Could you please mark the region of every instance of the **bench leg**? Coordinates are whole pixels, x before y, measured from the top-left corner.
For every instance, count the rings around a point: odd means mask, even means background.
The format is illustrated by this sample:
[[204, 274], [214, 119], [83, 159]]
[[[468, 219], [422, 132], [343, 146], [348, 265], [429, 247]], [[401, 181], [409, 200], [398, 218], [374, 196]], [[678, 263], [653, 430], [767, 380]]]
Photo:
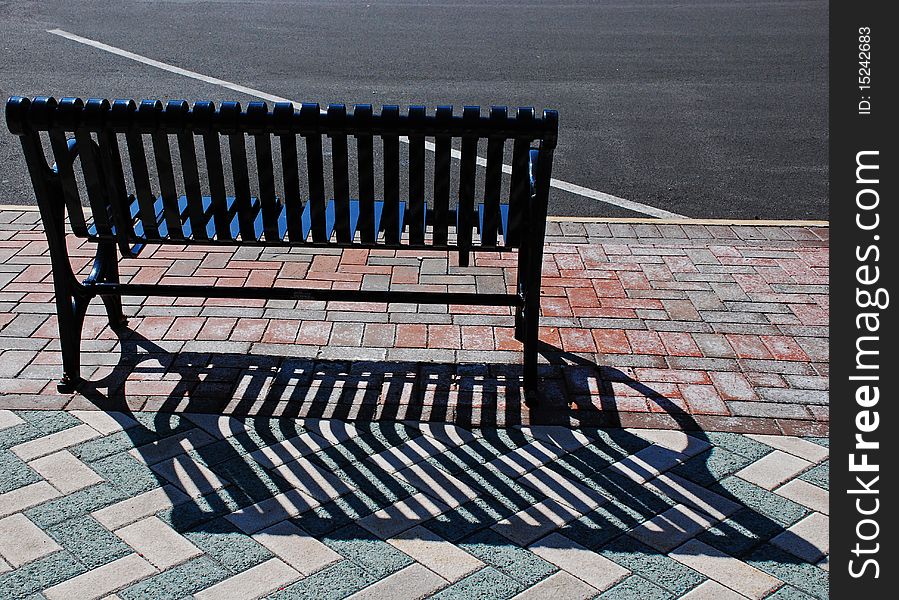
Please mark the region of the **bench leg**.
[[529, 297], [523, 312], [524, 354], [524, 389], [526, 405], [530, 408], [536, 408], [538, 401], [538, 372], [539, 318], [539, 296], [535, 297]]
[[521, 307], [516, 307], [515, 314], [515, 319], [514, 323], [515, 329], [514, 335], [515, 339], [521, 342], [525, 342], [525, 323], [524, 319], [523, 310]]
[[67, 283], [64, 276], [54, 277], [61, 353], [63, 365], [63, 375], [57, 386], [58, 391], [62, 393], [69, 393], [74, 391], [82, 380], [80, 373], [80, 349], [82, 337], [83, 322], [90, 298], [75, 294]]
[[[116, 249], [114, 242], [99, 242], [93, 271], [91, 275], [91, 280], [115, 283], [119, 283], [119, 273]], [[115, 330], [127, 326], [128, 321], [123, 312], [121, 297], [117, 295], [100, 295], [106, 309], [110, 327]]]

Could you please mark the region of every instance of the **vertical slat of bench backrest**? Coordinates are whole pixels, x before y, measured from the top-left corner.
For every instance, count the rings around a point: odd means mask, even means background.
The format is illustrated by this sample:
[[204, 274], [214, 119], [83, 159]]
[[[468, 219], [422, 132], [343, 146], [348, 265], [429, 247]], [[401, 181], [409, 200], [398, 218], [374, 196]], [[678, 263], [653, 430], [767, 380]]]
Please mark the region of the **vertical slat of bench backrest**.
[[167, 134], [161, 121], [163, 107], [160, 101], [143, 100], [138, 110], [148, 112], [149, 121], [151, 112], [156, 125], [151, 132], [151, 138], [159, 182], [162, 201], [163, 215], [169, 239], [183, 239], [183, 234], [177, 193], [175, 183], [170, 146]]
[[120, 112], [128, 113], [127, 106], [128, 100], [115, 104], [115, 113], [107, 100], [90, 100], [85, 108], [87, 118], [94, 121], [99, 129], [97, 133], [101, 171], [105, 178], [106, 192], [116, 233], [116, 240], [125, 255], [130, 253], [129, 243], [135, 241], [135, 235], [119, 147], [114, 125]]
[[195, 102], [192, 113], [195, 132], [202, 135], [207, 174], [209, 183], [211, 210], [217, 240], [223, 241], [232, 239], [231, 220], [228, 213], [221, 147], [218, 131], [213, 128], [216, 112], [214, 104], [210, 101]]
[[351, 243], [353, 235], [350, 225], [349, 172], [348, 163], [348, 143], [346, 129], [347, 114], [345, 104], [331, 104], [328, 108], [328, 118], [329, 136], [331, 140], [335, 210], [335, 220], [336, 242], [341, 243]]
[[270, 242], [280, 242], [279, 222], [280, 206], [277, 202], [274, 181], [274, 170], [272, 154], [271, 141], [268, 124], [269, 117], [266, 102], [250, 102], [247, 107], [246, 114], [247, 130], [254, 138], [259, 189], [259, 199], [261, 203], [262, 218], [265, 241]]
[[85, 111], [83, 109], [81, 122], [74, 132], [80, 158], [90, 207], [97, 236], [108, 237], [112, 235], [112, 224], [109, 219], [109, 210], [104, 178], [96, 144], [90, 130], [84, 124]]
[[144, 101], [137, 107], [133, 117], [133, 121], [126, 131], [125, 135], [132, 175], [135, 186], [135, 194], [138, 200], [139, 216], [145, 238], [149, 240], [162, 238], [159, 228], [155, 194], [153, 193], [150, 179], [143, 134], [151, 131], [157, 127], [157, 112], [150, 101]]
[[399, 118], [399, 107], [395, 105], [384, 105], [381, 113], [384, 167], [384, 206], [381, 222], [384, 233], [384, 240], [387, 245], [398, 245], [401, 237], [400, 227], [399, 180], [399, 137], [396, 131]]
[[189, 233], [195, 240], [207, 240], [206, 220], [203, 208], [202, 195], [199, 178], [199, 173], [193, 132], [188, 126], [188, 120], [190, 108], [187, 102], [182, 100], [172, 100], [167, 103], [163, 118], [166, 127], [175, 132], [178, 144], [182, 175], [187, 203], [187, 212], [189, 227]]
[[312, 241], [316, 243], [327, 243], [326, 211], [324, 193], [324, 171], [321, 134], [319, 130], [320, 118], [320, 106], [316, 103], [303, 103], [300, 112], [300, 119], [303, 127], [308, 133], [304, 133], [307, 155], [307, 166], [309, 190], [309, 210], [311, 223]]
[[[74, 170], [74, 161], [71, 157], [68, 148], [68, 142], [65, 130], [54, 127], [49, 130], [49, 137], [52, 149], [56, 162], [64, 199], [73, 232], [79, 236], [87, 236], [87, 230]], [[83, 106], [82, 100], [75, 98], [62, 98], [56, 108], [56, 112], [71, 122], [76, 119], [67, 117], [68, 113], [75, 112], [80, 113]]]
[[[425, 140], [424, 135], [415, 135], [409, 134], [409, 242], [413, 245], [423, 245], [425, 240], [425, 218], [427, 206], [424, 193], [425, 179]], [[424, 123], [427, 109], [423, 106], [409, 106], [409, 121], [413, 128]]]
[[[436, 135], [435, 140], [434, 196], [433, 243], [437, 246], [445, 246], [448, 241], [449, 201], [451, 158], [451, 148], [452, 138], [448, 135]], [[438, 106], [436, 112], [436, 121], [438, 128], [442, 125], [448, 127], [452, 118], [453, 106]]]
[[[356, 133], [356, 139], [358, 163], [359, 205], [359, 215], [358, 228], [360, 232], [360, 240], [364, 243], [374, 243], [378, 237], [375, 229], [374, 206], [374, 173], [373, 136], [369, 133]], [[372, 120], [372, 106], [368, 104], [357, 104], [354, 108], [353, 116], [354, 122], [361, 131], [365, 131], [370, 125]]]
[[302, 226], [303, 203], [300, 190], [296, 137], [292, 130], [294, 111], [293, 104], [289, 102], [277, 102], [273, 109], [273, 130], [278, 134], [282, 160], [282, 171], [284, 191], [285, 216], [288, 240], [293, 244], [303, 243]]
[[73, 232], [79, 236], [87, 236], [87, 230], [74, 172], [74, 161], [69, 158], [68, 145], [65, 131], [53, 129], [49, 133], [49, 138], [56, 163], [62, 189], [64, 201], [66, 206]]
[[534, 301], [539, 302], [545, 235], [545, 226], [554, 150], [557, 142], [558, 114], [553, 110], [543, 110], [542, 121], [544, 131], [539, 143], [539, 149], [529, 149], [529, 163], [534, 169], [533, 177], [535, 184], [533, 191], [530, 185], [531, 177], [528, 178], [529, 201], [528, 206], [528, 218], [526, 232], [527, 239], [521, 242], [519, 261], [523, 261], [527, 272], [524, 288], [526, 294], [532, 297]]
[[470, 131], [478, 127], [479, 115], [480, 108], [476, 106], [465, 106], [463, 110], [463, 125], [469, 133], [463, 136], [461, 146], [460, 181], [457, 212], [457, 242], [459, 254], [459, 264], [464, 267], [469, 265], [469, 254], [472, 243], [472, 218], [474, 206], [474, 202], [478, 137]]
[[256, 236], [251, 201], [245, 139], [243, 130], [239, 126], [241, 115], [241, 108], [239, 102], [223, 102], [219, 109], [221, 132], [229, 137], [229, 149], [235, 193], [235, 198], [232, 210], [237, 213], [240, 236], [243, 241], [256, 241]]
[[8, 99], [6, 106], [7, 124], [12, 134], [18, 135], [45, 231], [52, 235], [47, 235], [51, 261], [56, 264], [59, 256], [65, 256], [60, 252], [65, 236], [64, 207], [54, 200], [53, 188], [50, 178], [51, 171], [45, 157], [39, 132], [41, 124], [49, 124], [58, 104], [53, 97], [36, 97], [33, 101], [25, 97], [14, 96]]
[[[513, 150], [510, 200], [509, 205], [508, 228], [505, 242], [505, 246], [519, 247], [525, 226], [526, 212], [528, 208], [530, 192], [530, 185], [528, 168], [529, 160], [530, 139], [524, 136], [520, 136], [515, 139]], [[532, 126], [534, 119], [534, 109], [529, 107], [518, 108], [517, 119], [517, 127], [522, 131], [528, 131]]]
[[[488, 139], [484, 197], [484, 209], [483, 224], [481, 234], [481, 246], [490, 248], [497, 247], [497, 233], [500, 223], [500, 200], [502, 184], [502, 170], [504, 138], [497, 135], [491, 135]], [[491, 129], [497, 129], [506, 125], [507, 119], [507, 111], [506, 107], [493, 106], [490, 112]]]

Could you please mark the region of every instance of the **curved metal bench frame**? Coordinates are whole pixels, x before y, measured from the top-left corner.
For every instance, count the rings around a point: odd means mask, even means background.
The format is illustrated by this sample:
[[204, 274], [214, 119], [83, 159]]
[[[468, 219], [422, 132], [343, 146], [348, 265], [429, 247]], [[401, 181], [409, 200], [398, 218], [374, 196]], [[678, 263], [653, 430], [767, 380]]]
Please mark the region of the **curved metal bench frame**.
[[[550, 179], [558, 126], [557, 111], [547, 110], [538, 118], [532, 108], [521, 108], [511, 117], [505, 107], [493, 107], [483, 116], [479, 107], [466, 106], [459, 117], [446, 105], [429, 114], [423, 106], [412, 106], [404, 116], [396, 106], [386, 106], [376, 115], [370, 105], [356, 105], [351, 113], [338, 103], [321, 112], [317, 104], [276, 103], [271, 111], [264, 102], [251, 102], [244, 111], [238, 102], [170, 102], [63, 98], [38, 97], [31, 99], [15, 96], [6, 101], [7, 128], [20, 139], [49, 244], [63, 361], [60, 391], [73, 391], [80, 381], [81, 330], [89, 301], [98, 295], [103, 301], [113, 329], [127, 325], [120, 300], [122, 295], [217, 297], [349, 301], [389, 302], [515, 306], [515, 336], [524, 343], [524, 379], [527, 403], [535, 403], [541, 274]], [[458, 252], [460, 266], [468, 266], [471, 252], [518, 252], [518, 287], [515, 294], [408, 291], [370, 291], [120, 283], [117, 252], [125, 259], [138, 256], [146, 244], [293, 246], [347, 248], [444, 250]], [[73, 234], [98, 243], [92, 271], [84, 281], [78, 281], [71, 267], [66, 242], [66, 214]], [[478, 139], [488, 140], [484, 201], [474, 204]], [[409, 201], [399, 202], [399, 138], [409, 142]], [[359, 199], [349, 199], [348, 135], [357, 138]], [[383, 141], [384, 199], [375, 202], [373, 137]], [[450, 206], [452, 138], [461, 138], [457, 209]], [[321, 139], [331, 138], [334, 198], [326, 201]], [[501, 202], [504, 142], [513, 141], [509, 204]], [[433, 207], [425, 199], [425, 148], [429, 142], [435, 155]], [[284, 198], [276, 198], [271, 138], [280, 138]], [[253, 136], [258, 177], [257, 196], [251, 194], [245, 139]], [[221, 139], [227, 138], [235, 196], [225, 197]], [[210, 193], [202, 195], [195, 139], [202, 138]], [[152, 193], [145, 148], [147, 137], [152, 145], [160, 193]], [[176, 135], [184, 194], [178, 195], [169, 138]], [[85, 214], [75, 175], [79, 162], [91, 215]], [[307, 158], [304, 172], [297, 165], [297, 140], [305, 139]], [[300, 174], [307, 176], [309, 196], [300, 196]], [[128, 191], [123, 166], [129, 166], [135, 189]], [[43, 147], [46, 141], [56, 162], [48, 166]], [[128, 153], [118, 148], [123, 134]]]

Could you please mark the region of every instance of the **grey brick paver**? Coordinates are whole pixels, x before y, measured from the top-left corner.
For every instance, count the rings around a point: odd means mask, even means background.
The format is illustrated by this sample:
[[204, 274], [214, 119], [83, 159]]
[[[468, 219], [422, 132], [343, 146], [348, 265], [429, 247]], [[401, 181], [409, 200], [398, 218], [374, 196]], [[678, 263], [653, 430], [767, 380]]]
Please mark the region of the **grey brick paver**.
[[438, 590], [446, 586], [448, 582], [430, 570], [419, 564], [413, 564], [348, 597], [354, 600], [375, 600], [383, 598], [416, 600], [420, 598], [429, 596]]
[[578, 578], [565, 571], [559, 571], [533, 586], [514, 596], [513, 600], [541, 600], [547, 598], [567, 599], [574, 600], [592, 598], [597, 594], [597, 590]]
[[737, 472], [736, 476], [766, 489], [771, 490], [794, 477], [812, 465], [809, 461], [791, 455], [779, 450], [776, 450], [756, 462]]
[[103, 481], [102, 477], [68, 452], [64, 450], [29, 462], [29, 466], [48, 481], [52, 485], [61, 492], [65, 494], [76, 491]]
[[828, 500], [829, 496], [827, 490], [797, 478], [776, 489], [775, 493], [816, 511], [825, 514], [829, 514], [829, 504]]
[[662, 553], [666, 553], [708, 528], [715, 523], [715, 519], [684, 505], [679, 504], [641, 524], [629, 532], [629, 535]]
[[443, 578], [450, 583], [454, 582], [484, 566], [483, 562], [424, 527], [416, 526], [386, 541]]
[[163, 570], [203, 554], [199, 549], [159, 519], [154, 516], [136, 522], [115, 531], [116, 535], [159, 570]]
[[308, 575], [341, 560], [342, 556], [332, 550], [320, 541], [309, 535], [291, 522], [285, 521], [254, 534], [254, 539], [270, 550], [274, 554], [291, 567], [304, 575]]
[[199, 600], [215, 600], [219, 598], [227, 598], [235, 600], [252, 600], [284, 586], [301, 577], [299, 573], [278, 559], [273, 558], [200, 591], [195, 593], [193, 597]]
[[829, 518], [821, 513], [814, 512], [809, 515], [772, 539], [771, 543], [810, 563], [814, 563], [829, 554]]
[[134, 553], [96, 569], [92, 570], [51, 587], [45, 590], [44, 594], [48, 600], [66, 600], [70, 598], [82, 598], [86, 600], [101, 598], [114, 591], [150, 575], [156, 572], [149, 563]]
[[781, 581], [716, 549], [697, 540], [693, 540], [681, 546], [671, 553], [672, 557], [677, 560], [732, 589], [750, 598], [762, 598], [782, 585]]
[[597, 590], [604, 591], [630, 574], [628, 570], [608, 559], [588, 549], [558, 533], [553, 533], [530, 545], [529, 549], [540, 557], [573, 575], [579, 578]]
[[0, 520], [0, 556], [15, 569], [27, 563], [62, 549], [58, 544], [22, 514], [16, 514]]

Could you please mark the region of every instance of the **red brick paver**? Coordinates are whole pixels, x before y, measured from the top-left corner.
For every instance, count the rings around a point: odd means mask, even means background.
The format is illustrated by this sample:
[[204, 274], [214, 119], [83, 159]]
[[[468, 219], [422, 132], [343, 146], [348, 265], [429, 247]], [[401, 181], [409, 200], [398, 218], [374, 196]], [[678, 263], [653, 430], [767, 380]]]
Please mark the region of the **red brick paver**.
[[[545, 258], [541, 329], [544, 407], [534, 412], [521, 407], [521, 343], [514, 339], [513, 312], [509, 308], [151, 298], [125, 298], [133, 342], [124, 346], [106, 325], [101, 302], [94, 302], [85, 321], [82, 374], [128, 405], [146, 407], [189, 402], [199, 410], [265, 410], [273, 413], [356, 414], [366, 405], [371, 416], [403, 418], [404, 411], [472, 424], [530, 423], [611, 424], [644, 427], [690, 426], [747, 432], [821, 434], [827, 433], [827, 228], [801, 227], [654, 224], [646, 223], [549, 223]], [[472, 269], [459, 268], [453, 254], [355, 250], [332, 254], [262, 249], [192, 248], [148, 247], [139, 259], [121, 262], [123, 278], [135, 281], [366, 289], [391, 285], [444, 290], [515, 289], [515, 255], [474, 255]], [[46, 243], [38, 220], [26, 211], [4, 211], [0, 233], [0, 305], [0, 408], [83, 406], [92, 404], [80, 395], [57, 396], [53, 382], [61, 369]], [[85, 275], [90, 268], [91, 244], [69, 237], [73, 263]], [[353, 369], [354, 360], [367, 361], [365, 370]]]

